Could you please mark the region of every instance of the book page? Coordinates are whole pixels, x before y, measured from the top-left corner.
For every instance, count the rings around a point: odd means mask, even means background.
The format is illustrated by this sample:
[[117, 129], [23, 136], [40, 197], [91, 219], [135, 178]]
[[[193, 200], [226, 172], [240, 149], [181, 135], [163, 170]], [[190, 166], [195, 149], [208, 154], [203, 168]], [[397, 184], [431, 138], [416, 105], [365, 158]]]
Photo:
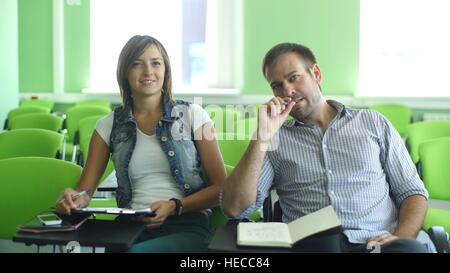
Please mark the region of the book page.
[[259, 246], [289, 247], [292, 245], [292, 242], [289, 234], [287, 225], [284, 223], [239, 223], [237, 232], [238, 238], [238, 245]]
[[288, 224], [289, 232], [293, 242], [294, 243], [308, 236], [342, 225], [334, 210], [331, 205], [324, 208], [295, 220]]

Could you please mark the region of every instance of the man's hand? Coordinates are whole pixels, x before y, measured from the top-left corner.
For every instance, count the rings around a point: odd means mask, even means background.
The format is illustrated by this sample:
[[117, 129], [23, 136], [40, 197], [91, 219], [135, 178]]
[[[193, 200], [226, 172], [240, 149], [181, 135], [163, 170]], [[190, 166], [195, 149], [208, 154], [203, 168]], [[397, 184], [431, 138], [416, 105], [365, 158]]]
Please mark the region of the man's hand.
[[270, 141], [283, 124], [295, 103], [291, 98], [286, 98], [274, 97], [268, 102], [260, 107], [259, 112], [258, 139], [264, 142], [270, 142]]
[[369, 245], [373, 245], [378, 244], [382, 245], [397, 239], [400, 237], [394, 235], [390, 233], [385, 233], [385, 234], [372, 238], [367, 241]]

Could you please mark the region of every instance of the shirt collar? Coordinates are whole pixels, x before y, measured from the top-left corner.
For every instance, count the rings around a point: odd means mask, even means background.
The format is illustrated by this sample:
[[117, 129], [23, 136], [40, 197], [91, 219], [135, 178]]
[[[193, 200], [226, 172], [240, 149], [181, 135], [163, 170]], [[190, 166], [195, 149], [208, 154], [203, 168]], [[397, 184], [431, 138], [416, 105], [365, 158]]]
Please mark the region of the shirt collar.
[[[336, 110], [337, 110], [339, 118], [341, 118], [345, 116], [346, 115], [351, 116], [351, 114], [347, 109], [344, 104], [334, 100], [327, 100], [326, 102], [332, 107]], [[296, 119], [290, 119], [292, 120], [285, 121], [283, 125], [285, 127], [292, 127], [296, 126], [303, 127], [312, 127], [312, 125], [304, 123]]]

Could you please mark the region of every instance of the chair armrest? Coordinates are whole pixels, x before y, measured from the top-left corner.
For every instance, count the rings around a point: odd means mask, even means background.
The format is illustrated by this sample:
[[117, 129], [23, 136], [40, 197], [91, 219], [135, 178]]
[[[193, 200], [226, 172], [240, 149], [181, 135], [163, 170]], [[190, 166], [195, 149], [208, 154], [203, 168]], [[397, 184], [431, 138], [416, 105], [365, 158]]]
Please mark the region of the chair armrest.
[[428, 233], [435, 246], [438, 253], [450, 253], [450, 247], [449, 236], [447, 232], [445, 231], [443, 227], [439, 226], [434, 226], [428, 229]]

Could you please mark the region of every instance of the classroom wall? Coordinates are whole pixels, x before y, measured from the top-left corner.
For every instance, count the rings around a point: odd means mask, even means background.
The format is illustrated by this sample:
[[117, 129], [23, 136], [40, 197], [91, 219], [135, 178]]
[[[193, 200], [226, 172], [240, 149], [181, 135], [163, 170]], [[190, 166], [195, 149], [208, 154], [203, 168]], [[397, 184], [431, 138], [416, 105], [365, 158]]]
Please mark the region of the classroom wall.
[[[359, 67], [359, 0], [243, 0], [243, 91], [243, 95], [266, 95], [269, 91], [261, 73], [260, 63], [266, 51], [275, 44], [282, 41], [292, 41], [302, 43], [310, 47], [316, 54], [324, 75], [323, 90], [326, 95], [352, 95], [356, 91]], [[19, 44], [21, 60], [20, 71], [20, 92], [49, 92], [53, 89], [52, 54], [52, 0], [19, 0], [19, 18], [23, 23], [19, 25], [21, 36]], [[66, 93], [80, 93], [82, 88], [89, 86], [89, 0], [82, 0], [79, 5], [69, 5], [65, 0], [64, 7], [65, 74], [64, 87]], [[35, 46], [29, 46], [32, 40]]]
[[[18, 55], [18, 6], [16, 0], [2, 0], [2, 6], [0, 10], [0, 71], [0, 92], [1, 96], [0, 103], [0, 121], [4, 121], [6, 119], [8, 110], [18, 106], [18, 101], [19, 83], [18, 76], [19, 72]], [[1, 129], [3, 128], [3, 123]]]
[[272, 46], [280, 42], [296, 42], [310, 47], [315, 54], [324, 77], [322, 87], [325, 95], [351, 96], [358, 90], [359, 66], [359, 0], [252, 0], [245, 0], [243, 9], [244, 17], [244, 94], [262, 94], [271, 92], [262, 75], [261, 68], [261, 63], [264, 55]]
[[19, 47], [19, 88], [21, 93], [32, 92], [40, 93], [43, 92], [52, 92], [53, 88], [53, 37], [52, 30], [53, 26], [52, 7], [52, 0], [18, 0], [18, 7]]

